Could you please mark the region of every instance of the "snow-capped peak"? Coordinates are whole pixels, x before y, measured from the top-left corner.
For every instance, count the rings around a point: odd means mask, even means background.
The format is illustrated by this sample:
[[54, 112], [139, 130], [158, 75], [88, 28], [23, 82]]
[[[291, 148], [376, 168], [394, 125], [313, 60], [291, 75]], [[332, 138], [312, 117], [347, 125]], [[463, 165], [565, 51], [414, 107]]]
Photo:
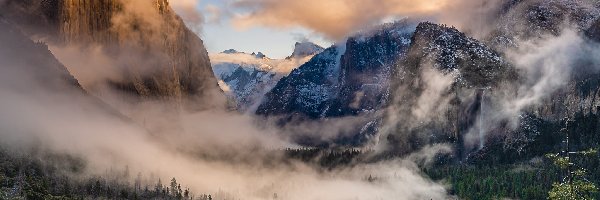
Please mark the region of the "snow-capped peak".
[[280, 79], [288, 74], [294, 69], [311, 59], [312, 55], [297, 57], [293, 57], [285, 59], [273, 59], [266, 57], [262, 52], [254, 53], [245, 53], [230, 49], [221, 53], [211, 54], [210, 58], [215, 76], [219, 79], [219, 85], [226, 94], [232, 98], [237, 104], [238, 111], [247, 111], [254, 112], [255, 107], [260, 103], [265, 93], [275, 86]]
[[[400, 36], [401, 35], [410, 34], [414, 32], [418, 24], [413, 19], [405, 18], [394, 21], [366, 28], [355, 33], [350, 37], [353, 38], [357, 41], [364, 41], [378, 34], [388, 33], [393, 34]], [[409, 43], [408, 39], [404, 39], [403, 43]]]
[[289, 58], [303, 58], [303, 57], [316, 55], [324, 50], [324, 48], [311, 42], [305, 41], [307, 42], [296, 42], [295, 45], [294, 50], [292, 54]]
[[251, 55], [255, 56], [257, 58], [262, 59], [267, 58], [266, 55], [265, 56], [262, 52], [254, 53], [254, 51]]
[[221, 53], [228, 54], [233, 54], [242, 53], [234, 49], [229, 49], [224, 51]]

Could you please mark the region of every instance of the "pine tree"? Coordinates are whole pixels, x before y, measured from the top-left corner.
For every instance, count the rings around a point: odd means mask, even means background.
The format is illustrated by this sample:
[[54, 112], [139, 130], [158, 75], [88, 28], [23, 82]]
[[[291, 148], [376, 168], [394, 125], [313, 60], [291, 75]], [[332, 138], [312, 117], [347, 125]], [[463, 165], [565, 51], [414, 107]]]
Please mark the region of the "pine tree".
[[181, 187], [181, 186], [179, 183], [177, 186], [176, 198], [178, 199], [182, 199], [183, 198], [182, 193], [183, 193]]
[[160, 178], [159, 179], [157, 185], [155, 187], [155, 191], [158, 195], [163, 189], [162, 182]]
[[179, 195], [178, 192], [178, 184], [175, 178], [172, 178], [171, 181], [170, 186], [171, 196], [176, 197]]
[[582, 168], [574, 169], [576, 166], [572, 161], [572, 156], [589, 156], [598, 154], [597, 150], [593, 149], [586, 151], [571, 151], [569, 140], [569, 132], [571, 121], [566, 118], [566, 125], [560, 132], [566, 135], [565, 144], [565, 149], [563, 152], [555, 154], [547, 154], [546, 156], [553, 161], [556, 166], [563, 170], [566, 170], [566, 175], [560, 183], [553, 183], [552, 189], [548, 194], [550, 200], [584, 200], [593, 199], [593, 195], [598, 192], [598, 189], [594, 183], [586, 179], [587, 170]]

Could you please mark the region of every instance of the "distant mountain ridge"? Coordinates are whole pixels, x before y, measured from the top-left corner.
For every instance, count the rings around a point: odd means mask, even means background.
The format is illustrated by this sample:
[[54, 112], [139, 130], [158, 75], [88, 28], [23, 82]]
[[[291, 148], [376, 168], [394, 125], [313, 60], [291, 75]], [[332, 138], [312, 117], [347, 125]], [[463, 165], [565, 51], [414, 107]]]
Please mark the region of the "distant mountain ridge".
[[294, 50], [295, 55], [284, 59], [273, 59], [269, 58], [260, 52], [251, 54], [245, 53], [232, 49], [227, 50], [221, 53], [211, 55], [212, 65], [215, 75], [219, 80], [220, 88], [226, 92], [235, 103], [235, 107], [240, 111], [245, 112], [254, 112], [259, 103], [262, 101], [264, 94], [270, 90], [284, 76], [288, 75], [292, 70], [308, 61], [314, 55], [322, 51], [321, 47], [315, 44], [309, 42], [301, 43], [296, 43]]

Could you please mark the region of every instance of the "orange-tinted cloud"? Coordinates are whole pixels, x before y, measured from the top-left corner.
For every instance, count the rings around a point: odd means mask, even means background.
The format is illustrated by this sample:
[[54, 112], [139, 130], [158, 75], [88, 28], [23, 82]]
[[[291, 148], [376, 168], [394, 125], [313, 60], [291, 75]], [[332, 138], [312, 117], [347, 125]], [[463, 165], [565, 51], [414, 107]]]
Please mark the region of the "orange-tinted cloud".
[[449, 6], [452, 0], [324, 0], [304, 0], [300, 1], [296, 0], [239, 0], [233, 4], [237, 8], [248, 11], [248, 13], [237, 15], [233, 21], [234, 26], [238, 28], [246, 28], [254, 26], [265, 26], [279, 28], [288, 28], [298, 26], [307, 28], [323, 34], [330, 39], [340, 39], [346, 36], [350, 33], [364, 27], [392, 17], [429, 15]]
[[170, 1], [169, 1], [171, 6], [177, 13], [182, 19], [188, 23], [199, 24], [197, 25], [202, 24], [204, 20], [202, 14], [198, 11], [199, 1], [200, 0], [172, 0]]
[[187, 26], [187, 27], [197, 33], [202, 33], [202, 26], [205, 21], [203, 14], [198, 10], [200, 0], [169, 0], [169, 4], [174, 11], [180, 16]]

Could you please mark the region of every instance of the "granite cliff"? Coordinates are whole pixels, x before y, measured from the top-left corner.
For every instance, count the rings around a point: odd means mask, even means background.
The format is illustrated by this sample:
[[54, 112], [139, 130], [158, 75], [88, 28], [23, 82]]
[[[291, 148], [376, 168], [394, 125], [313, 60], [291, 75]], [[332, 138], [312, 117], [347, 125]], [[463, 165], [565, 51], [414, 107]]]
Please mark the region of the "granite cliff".
[[[41, 38], [50, 43], [60, 46], [101, 46], [105, 54], [114, 60], [123, 75], [121, 78], [108, 80], [104, 83], [125, 93], [144, 98], [157, 99], [173, 99], [180, 101], [191, 99], [190, 105], [201, 107], [200, 104], [215, 96], [219, 96], [219, 90], [210, 65], [210, 61], [202, 40], [191, 31], [170, 7], [167, 0], [132, 1], [110, 0], [89, 1], [81, 0], [55, 0], [35, 1], [27, 0], [25, 1], [6, 1], [0, 6], [3, 16], [19, 25], [22, 30], [31, 37]], [[96, 86], [88, 86], [85, 88], [93, 88]]]

